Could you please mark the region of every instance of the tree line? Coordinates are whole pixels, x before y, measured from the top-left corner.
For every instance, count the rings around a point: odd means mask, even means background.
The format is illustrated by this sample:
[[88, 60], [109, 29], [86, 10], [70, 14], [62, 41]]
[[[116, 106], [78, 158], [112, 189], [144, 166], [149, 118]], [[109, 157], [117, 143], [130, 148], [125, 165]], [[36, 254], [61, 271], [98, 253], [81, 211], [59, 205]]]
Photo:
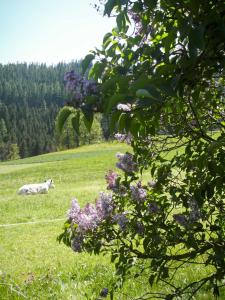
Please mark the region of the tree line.
[[[81, 61], [75, 61], [70, 63], [59, 63], [56, 65], [48, 66], [45, 64], [34, 64], [20, 63], [4, 65], [0, 64], [0, 160], [4, 160], [28, 157], [57, 150], [61, 148], [68, 148], [77, 146], [71, 125], [68, 123], [65, 127], [62, 135], [57, 134], [55, 127], [55, 122], [57, 114], [69, 98], [69, 94], [65, 87], [64, 80], [64, 74], [70, 70], [74, 70], [79, 73], [81, 68]], [[84, 128], [83, 139], [81, 137], [81, 145], [90, 142], [97, 137], [90, 136]], [[96, 138], [101, 138], [101, 128], [99, 117], [96, 122], [97, 129], [93, 131], [99, 136]]]

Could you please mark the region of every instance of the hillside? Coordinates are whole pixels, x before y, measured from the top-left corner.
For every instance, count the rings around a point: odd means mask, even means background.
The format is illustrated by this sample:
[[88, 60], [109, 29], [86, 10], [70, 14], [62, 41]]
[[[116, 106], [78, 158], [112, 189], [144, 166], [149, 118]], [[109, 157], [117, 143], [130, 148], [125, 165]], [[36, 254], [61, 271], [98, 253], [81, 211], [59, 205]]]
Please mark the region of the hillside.
[[65, 88], [63, 79], [66, 72], [72, 69], [80, 71], [80, 63], [76, 61], [68, 64], [60, 63], [54, 66], [48, 66], [44, 64], [29, 64], [24, 63], [0, 65], [0, 160], [12, 159], [18, 157], [25, 157], [37, 155], [48, 152], [54, 151], [57, 147], [57, 140], [54, 132], [55, 126], [55, 119], [58, 111], [68, 99]]

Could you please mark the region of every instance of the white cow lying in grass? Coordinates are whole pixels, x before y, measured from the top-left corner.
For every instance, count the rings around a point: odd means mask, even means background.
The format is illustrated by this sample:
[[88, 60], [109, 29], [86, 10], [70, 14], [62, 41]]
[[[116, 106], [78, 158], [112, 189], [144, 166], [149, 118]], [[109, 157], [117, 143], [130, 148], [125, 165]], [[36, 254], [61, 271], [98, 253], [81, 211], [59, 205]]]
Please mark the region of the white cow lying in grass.
[[52, 179], [50, 179], [42, 183], [32, 184], [28, 184], [24, 185], [18, 190], [18, 194], [23, 195], [40, 194], [48, 193], [49, 188], [53, 188], [55, 187]]

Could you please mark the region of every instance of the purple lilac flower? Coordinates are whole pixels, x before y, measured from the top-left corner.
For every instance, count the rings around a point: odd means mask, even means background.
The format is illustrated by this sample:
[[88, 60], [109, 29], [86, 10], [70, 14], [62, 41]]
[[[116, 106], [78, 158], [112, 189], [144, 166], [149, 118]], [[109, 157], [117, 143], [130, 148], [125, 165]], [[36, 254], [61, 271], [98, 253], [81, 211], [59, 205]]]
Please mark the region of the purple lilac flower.
[[130, 112], [131, 110], [131, 104], [127, 103], [128, 104], [123, 104], [121, 103], [117, 105], [117, 109], [125, 112]]
[[158, 213], [160, 209], [159, 209], [158, 205], [154, 202], [148, 204], [148, 208], [149, 212], [155, 214], [153, 213]]
[[142, 235], [143, 234], [145, 229], [144, 225], [140, 222], [137, 222], [136, 225], [136, 233]]
[[190, 213], [189, 218], [190, 222], [194, 222], [200, 219], [201, 217], [201, 213], [198, 206], [197, 202], [193, 199], [190, 199], [188, 202], [189, 207], [190, 209]]
[[116, 165], [117, 167], [125, 172], [130, 173], [137, 171], [138, 167], [137, 168], [137, 163], [133, 161], [133, 155], [129, 153], [121, 154], [123, 153], [117, 153], [116, 157], [117, 157], [119, 161]]
[[83, 89], [84, 93], [88, 95], [92, 94], [96, 94], [98, 90], [97, 85], [97, 83], [95, 81], [91, 80], [89, 80], [83, 79]]
[[111, 170], [109, 170], [105, 176], [106, 181], [108, 185], [107, 188], [107, 189], [111, 189], [112, 190], [116, 188], [117, 186], [117, 182], [116, 182], [119, 175], [115, 172]]
[[64, 77], [65, 82], [66, 80], [66, 85], [67, 89], [73, 92], [74, 99], [72, 100], [77, 101], [76, 102], [79, 107], [82, 103], [85, 97], [90, 95], [97, 94], [98, 90], [98, 87], [96, 82], [92, 80], [88, 80], [79, 74], [72, 70], [72, 71], [67, 72]]
[[108, 293], [108, 288], [103, 288], [101, 292], [100, 293], [100, 297], [107, 297]]
[[131, 144], [131, 140], [132, 138], [130, 134], [122, 134], [118, 133], [114, 135], [115, 139], [120, 142], [125, 142], [129, 145]]
[[83, 237], [82, 235], [78, 235], [76, 236], [72, 239], [71, 246], [72, 250], [73, 248], [73, 251], [78, 252], [82, 252], [83, 241]]
[[112, 195], [102, 192], [100, 193], [100, 197], [96, 202], [96, 207], [97, 215], [100, 220], [102, 220], [106, 218], [112, 213], [113, 209]]
[[66, 82], [66, 87], [70, 90], [74, 90], [82, 81], [82, 76], [74, 71], [73, 70], [68, 72], [64, 75], [64, 79]]
[[140, 183], [139, 183], [135, 186], [131, 185], [130, 187], [131, 193], [132, 198], [136, 201], [138, 202], [142, 202], [146, 200], [147, 195], [147, 191], [142, 187]]
[[173, 217], [175, 221], [179, 224], [184, 227], [187, 227], [188, 223], [188, 221], [186, 217], [184, 215], [180, 214], [174, 214]]
[[88, 203], [80, 212], [78, 215], [77, 220], [78, 218], [78, 229], [82, 232], [89, 231], [87, 230], [92, 230], [96, 228], [99, 222], [99, 219], [96, 208], [95, 207], [93, 204]]
[[72, 198], [71, 205], [70, 211], [69, 209], [67, 216], [68, 215], [69, 220], [77, 220], [77, 215], [79, 214], [80, 210], [81, 210], [77, 200], [75, 197], [73, 200]]
[[126, 228], [128, 220], [125, 214], [126, 213], [121, 213], [123, 214], [116, 214], [113, 219], [115, 220], [113, 221], [116, 221], [122, 231], [124, 231]]
[[149, 187], [154, 188], [156, 187], [157, 182], [155, 181], [149, 181], [148, 184]]
[[71, 208], [68, 212], [68, 217], [72, 224], [78, 224], [77, 231], [82, 232], [95, 229], [99, 221], [99, 220], [96, 209], [94, 205], [89, 203], [82, 209], [80, 209], [80, 207], [76, 199], [73, 199], [71, 204]]

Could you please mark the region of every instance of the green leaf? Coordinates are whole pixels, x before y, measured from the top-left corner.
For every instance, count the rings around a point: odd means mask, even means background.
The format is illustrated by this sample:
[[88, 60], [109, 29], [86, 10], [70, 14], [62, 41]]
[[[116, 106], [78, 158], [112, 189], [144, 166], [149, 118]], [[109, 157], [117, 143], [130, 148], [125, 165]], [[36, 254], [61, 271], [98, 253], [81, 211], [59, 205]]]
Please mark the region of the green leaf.
[[145, 89], [138, 89], [136, 92], [136, 96], [139, 98], [152, 98], [151, 94]]
[[84, 110], [82, 110], [83, 114], [83, 119], [85, 126], [90, 133], [90, 131], [92, 126], [93, 120], [94, 114], [93, 116], [93, 111], [89, 110], [82, 109]]
[[80, 120], [80, 112], [77, 112], [76, 116], [72, 117], [71, 122], [74, 130], [79, 137], [80, 130], [79, 132]]
[[116, 94], [112, 96], [108, 99], [108, 102], [106, 108], [106, 112], [108, 112], [109, 113], [118, 103], [123, 102], [124, 102], [126, 95], [124, 94]]
[[128, 131], [130, 126], [131, 120], [130, 115], [126, 113], [122, 113], [119, 118], [118, 123], [118, 128], [119, 132], [124, 132], [124, 128], [127, 132]]
[[117, 111], [113, 113], [110, 117], [109, 129], [111, 134], [115, 132], [116, 125], [118, 120], [121, 113], [120, 111]]
[[60, 134], [61, 132], [62, 134], [62, 130], [65, 125], [66, 122], [71, 114], [73, 114], [77, 111], [72, 107], [66, 106], [64, 106], [59, 112], [57, 116], [56, 125], [56, 127]]
[[92, 68], [90, 70], [88, 78], [90, 79], [91, 78], [97, 81], [101, 76], [105, 68], [106, 64], [105, 60], [100, 62], [96, 62]]
[[90, 54], [86, 55], [86, 56], [82, 62], [82, 73], [84, 74], [90, 65], [90, 64], [95, 57], [93, 54]]
[[87, 96], [85, 99], [87, 104], [92, 104], [90, 105], [95, 104], [97, 103], [99, 98], [97, 96], [91, 95], [92, 96]]
[[205, 27], [202, 25], [199, 26], [191, 29], [189, 35], [189, 42], [191, 46], [192, 47], [197, 48], [201, 50], [203, 50], [205, 46], [204, 37], [204, 35]]
[[150, 286], [153, 286], [154, 281], [156, 276], [154, 275], [156, 274], [152, 274], [151, 276], [150, 274], [149, 281]]
[[122, 13], [118, 14], [116, 19], [117, 25], [119, 31], [124, 32], [126, 28], [126, 19], [124, 13], [120, 12]]
[[141, 75], [138, 79], [131, 84], [130, 89], [131, 93], [137, 94], [136, 93], [136, 91], [139, 89], [146, 89], [146, 86], [150, 83], [150, 79], [145, 75]]
[[103, 38], [103, 44], [104, 46], [106, 42], [111, 38], [112, 34], [113, 33], [109, 32], [108, 33], [107, 32]]
[[105, 5], [104, 15], [105, 15], [107, 14], [109, 17], [113, 9], [116, 5], [117, 1], [115, 0], [108, 0], [106, 4]]
[[129, 128], [131, 133], [134, 137], [138, 137], [139, 129], [140, 131], [140, 122], [137, 122], [139, 121], [135, 118], [131, 118], [131, 121], [130, 128]]

